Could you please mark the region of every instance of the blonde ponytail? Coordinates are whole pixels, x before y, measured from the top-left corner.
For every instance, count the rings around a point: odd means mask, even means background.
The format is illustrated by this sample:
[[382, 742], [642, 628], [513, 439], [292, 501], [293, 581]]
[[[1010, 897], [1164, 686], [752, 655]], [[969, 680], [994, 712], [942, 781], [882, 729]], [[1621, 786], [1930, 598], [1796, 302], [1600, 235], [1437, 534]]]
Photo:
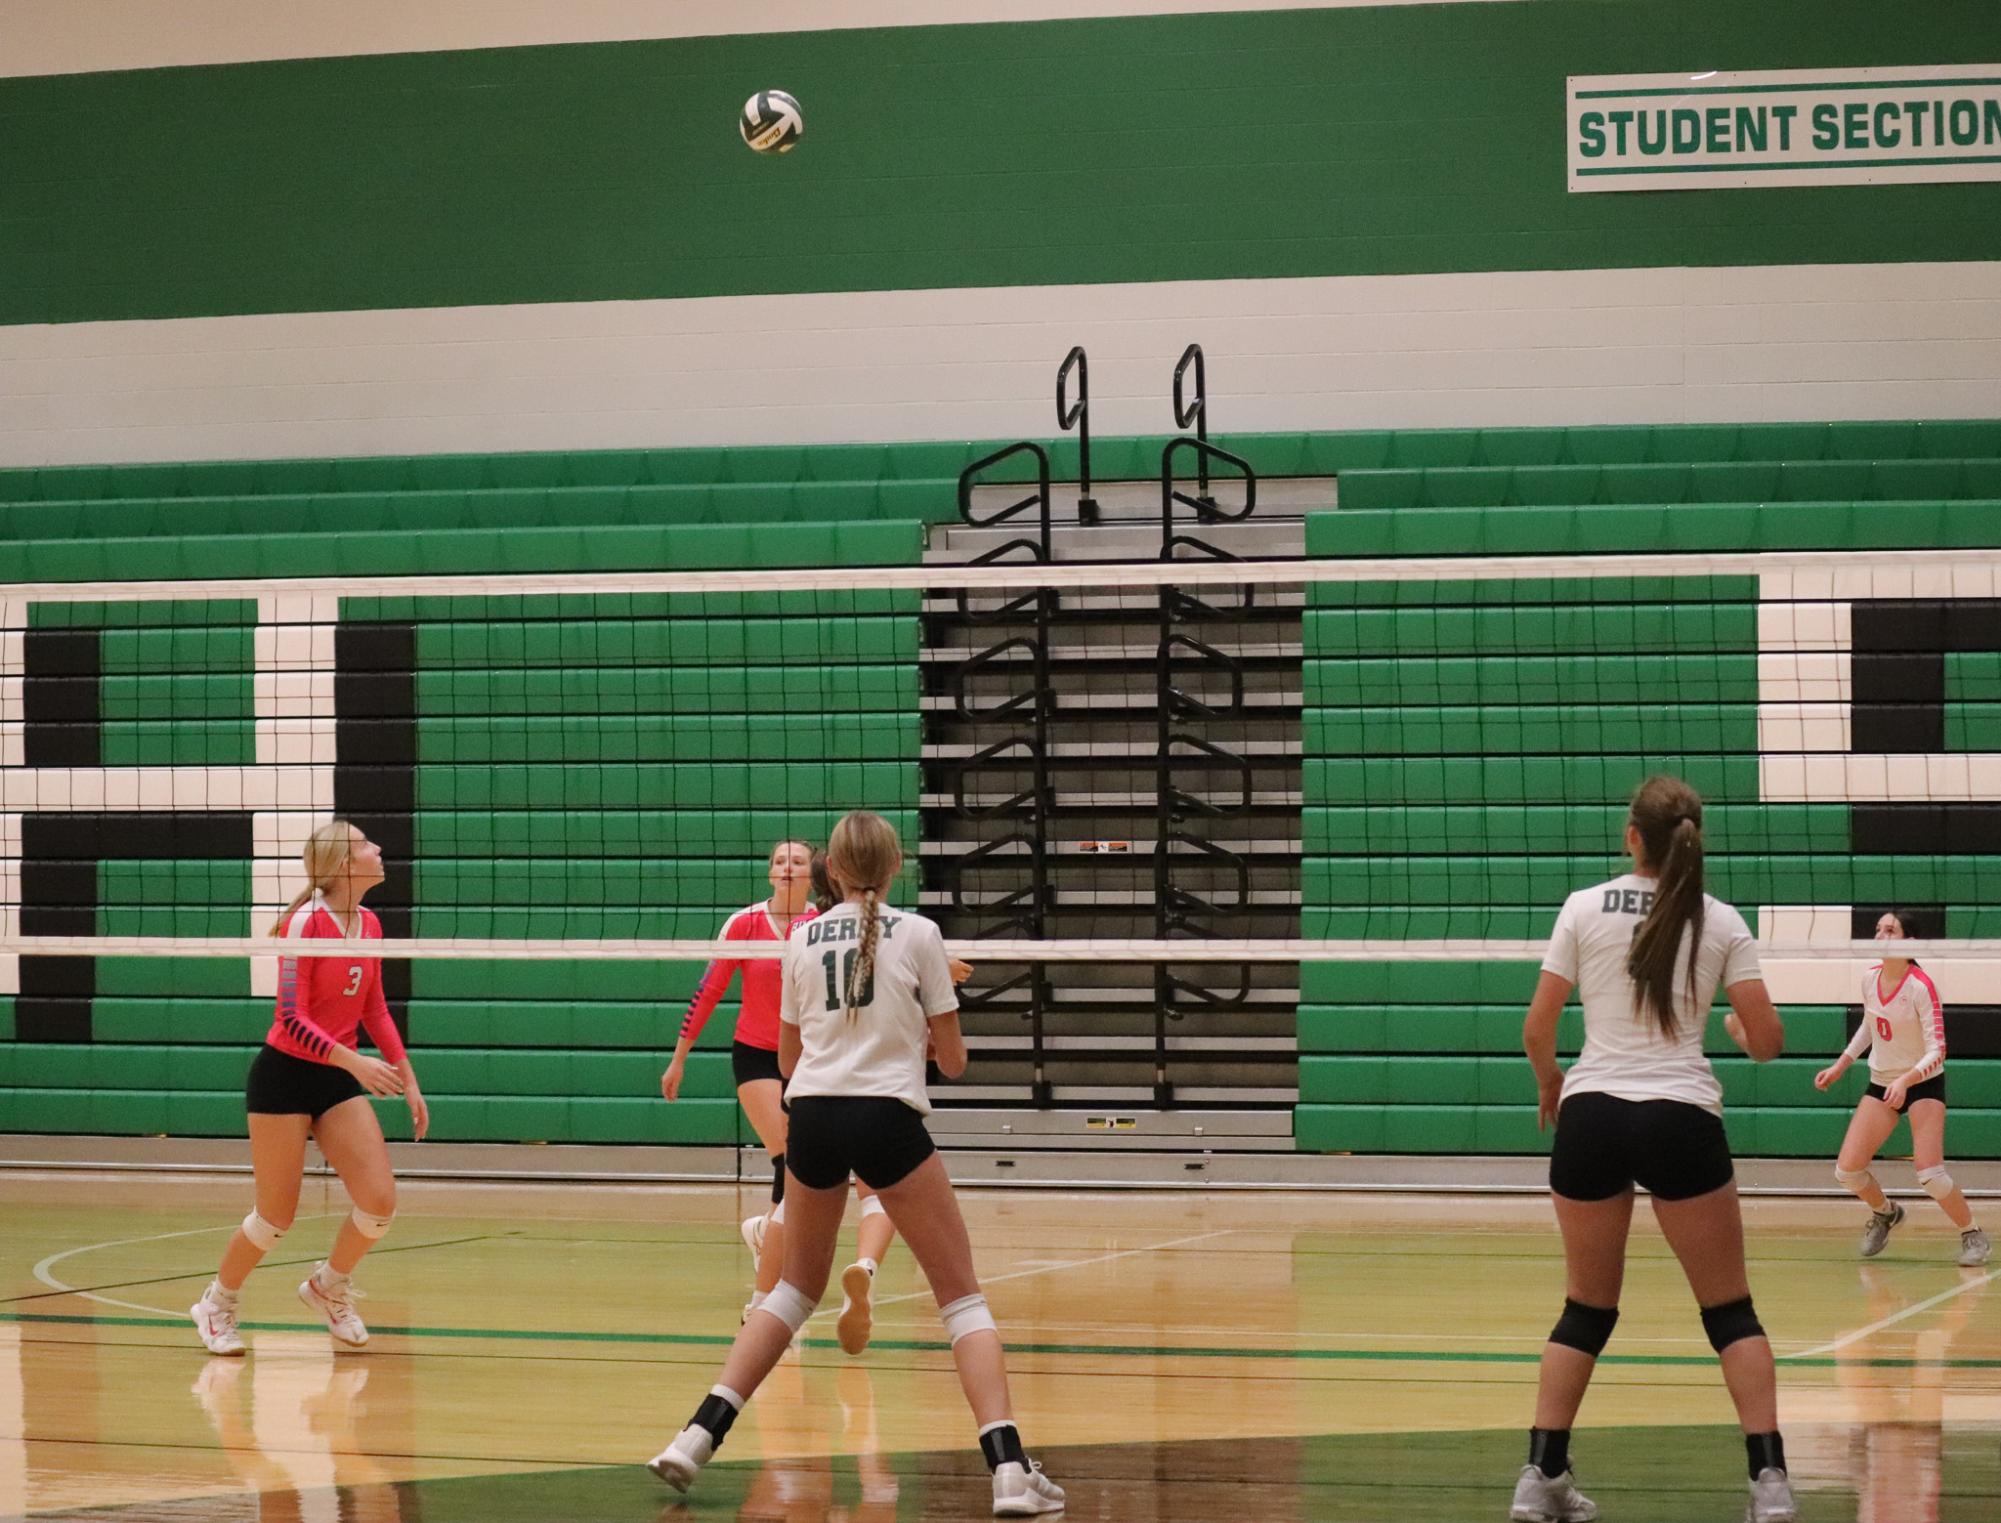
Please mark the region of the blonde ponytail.
[[845, 994], [847, 1019], [856, 1019], [861, 1005], [872, 1002], [875, 966], [881, 926], [881, 892], [900, 869], [902, 857], [898, 835], [890, 822], [869, 811], [852, 811], [838, 822], [831, 834], [826, 853], [826, 869], [830, 887], [840, 896], [858, 890], [861, 895], [861, 942], [849, 972]]
[[335, 819], [319, 827], [307, 838], [302, 851], [302, 861], [308, 881], [306, 888], [296, 895], [272, 926], [268, 934], [275, 937], [283, 937], [292, 918], [316, 893], [324, 892], [346, 872], [353, 850], [354, 827], [345, 820]]
[[860, 1004], [872, 1001], [875, 961], [880, 932], [881, 914], [879, 896], [874, 886], [864, 890], [862, 906], [860, 944], [857, 955], [850, 969], [846, 992], [846, 1017], [851, 1021], [857, 1018]]

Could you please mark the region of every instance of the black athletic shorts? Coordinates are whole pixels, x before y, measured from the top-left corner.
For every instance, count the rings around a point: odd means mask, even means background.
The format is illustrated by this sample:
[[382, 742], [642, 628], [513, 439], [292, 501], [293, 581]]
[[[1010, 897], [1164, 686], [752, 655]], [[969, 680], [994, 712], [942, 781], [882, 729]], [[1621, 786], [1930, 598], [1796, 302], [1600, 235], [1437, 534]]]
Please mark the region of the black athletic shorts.
[[761, 1048], [736, 1040], [732, 1046], [732, 1062], [734, 1082], [737, 1087], [759, 1080], [783, 1081], [778, 1062], [778, 1056], [775, 1050]]
[[881, 1097], [852, 1098], [808, 1096], [791, 1098], [786, 1151], [787, 1170], [810, 1189], [830, 1189], [845, 1185], [851, 1173], [875, 1190], [885, 1190], [900, 1182], [936, 1151], [920, 1114], [900, 1100]]
[[1562, 1101], [1550, 1165], [1551, 1191], [1568, 1199], [1588, 1202], [1612, 1198], [1639, 1184], [1657, 1198], [1673, 1201], [1704, 1195], [1730, 1182], [1735, 1170], [1721, 1118], [1704, 1108], [1684, 1102], [1663, 1100], [1633, 1101], [1589, 1091]]
[[[1907, 1090], [1905, 1108], [1907, 1112], [1910, 1103], [1922, 1100], [1936, 1100], [1943, 1104], [1946, 1100], [1945, 1074], [1941, 1072]], [[1868, 1097], [1883, 1101], [1886, 1097], [1886, 1087], [1871, 1081], [1866, 1091]]]
[[292, 1056], [266, 1044], [258, 1053], [249, 1069], [245, 1086], [246, 1110], [253, 1114], [303, 1114], [315, 1119], [341, 1103], [366, 1093], [360, 1081], [344, 1069]]

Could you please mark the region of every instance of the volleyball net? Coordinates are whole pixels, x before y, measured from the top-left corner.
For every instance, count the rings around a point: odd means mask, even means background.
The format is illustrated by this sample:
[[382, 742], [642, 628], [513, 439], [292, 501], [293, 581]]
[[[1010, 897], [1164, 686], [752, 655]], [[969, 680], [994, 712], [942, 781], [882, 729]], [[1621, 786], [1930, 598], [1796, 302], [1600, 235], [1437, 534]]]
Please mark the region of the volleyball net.
[[1626, 798], [1650, 772], [1678, 773], [1705, 795], [1708, 888], [1741, 908], [1802, 991], [1845, 980], [1884, 908], [1911, 914], [1925, 952], [2001, 989], [2001, 550], [1754, 554], [868, 567], [837, 570], [15, 586], [0, 592], [0, 953], [18, 959], [250, 957], [302, 880], [300, 844], [319, 823], [344, 816], [383, 846], [389, 879], [369, 896], [397, 957], [699, 960], [730, 913], [768, 896], [767, 853], [781, 839], [822, 845], [842, 812], [868, 807], [895, 823], [907, 854], [895, 901], [933, 916], [974, 961], [1178, 964], [1534, 957], [1567, 893], [1622, 872]]

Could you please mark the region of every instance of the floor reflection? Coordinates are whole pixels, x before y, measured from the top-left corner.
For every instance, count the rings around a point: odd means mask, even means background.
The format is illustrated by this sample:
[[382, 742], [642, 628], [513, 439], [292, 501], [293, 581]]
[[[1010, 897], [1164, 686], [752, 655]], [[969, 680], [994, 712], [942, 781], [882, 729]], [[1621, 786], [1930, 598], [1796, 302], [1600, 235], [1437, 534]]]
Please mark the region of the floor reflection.
[[[423, 1360], [335, 1354], [322, 1336], [262, 1333], [247, 1360], [189, 1362], [193, 1381], [178, 1413], [189, 1439], [206, 1432], [238, 1484], [220, 1494], [35, 1515], [110, 1523], [654, 1523], [706, 1518], [782, 1523], [938, 1523], [987, 1517], [990, 1493], [961, 1405], [913, 1401], [915, 1371], [894, 1364], [787, 1359], [760, 1393], [758, 1409], [683, 1501], [634, 1464], [405, 1481], [414, 1463], [452, 1464], [451, 1430], [425, 1421], [452, 1401], [481, 1420], [462, 1382], [423, 1389]], [[1783, 1389], [1789, 1453], [1807, 1517], [1815, 1523], [1964, 1523], [2001, 1518], [2001, 1375], [1994, 1366], [1996, 1294], [1988, 1276], [1914, 1264], [1859, 1265], [1861, 1303], [1831, 1353], [1794, 1364]], [[1133, 1411], [1131, 1442], [1062, 1446], [1038, 1431], [1038, 1452], [1072, 1496], [1069, 1518], [1104, 1523], [1254, 1519], [1274, 1523], [1464, 1523], [1502, 1513], [1521, 1447], [1516, 1428], [1150, 1441], [1158, 1414]], [[1742, 1448], [1718, 1382], [1712, 1423], [1590, 1429], [1586, 1486], [1615, 1523], [1733, 1523], [1743, 1515]], [[1236, 1379], [1162, 1378], [1232, 1414], [1263, 1398]], [[1305, 1381], [1273, 1379], [1270, 1412], [1298, 1415], [1317, 1398]], [[930, 1449], [885, 1453], [885, 1437]], [[1438, 1370], [1438, 1401], [1450, 1400], [1451, 1374]]]
[[255, 1334], [252, 1354], [244, 1359], [207, 1358], [189, 1388], [249, 1497], [228, 1516], [279, 1523], [418, 1523], [411, 1487], [392, 1483], [375, 1455], [408, 1446], [393, 1443], [393, 1428], [406, 1422], [411, 1405], [406, 1362], [336, 1354], [326, 1337]]
[[[1834, 1388], [1788, 1405], [1810, 1412], [1800, 1444], [1789, 1443], [1789, 1459], [1804, 1490], [1830, 1489], [1853, 1495], [1856, 1523], [1939, 1523], [1946, 1513], [1949, 1430], [1986, 1435], [1988, 1446], [2001, 1452], [2001, 1392], [1954, 1378], [1955, 1361], [1981, 1361], [1992, 1345], [1991, 1309], [1984, 1307], [1994, 1277], [1982, 1270], [1918, 1271], [1907, 1265], [1868, 1262], [1856, 1266], [1865, 1306], [1856, 1327], [1836, 1340]], [[1989, 1497], [1989, 1516], [2001, 1516], [2001, 1497]], [[1907, 1319], [1915, 1331], [1899, 1337], [1898, 1320]]]

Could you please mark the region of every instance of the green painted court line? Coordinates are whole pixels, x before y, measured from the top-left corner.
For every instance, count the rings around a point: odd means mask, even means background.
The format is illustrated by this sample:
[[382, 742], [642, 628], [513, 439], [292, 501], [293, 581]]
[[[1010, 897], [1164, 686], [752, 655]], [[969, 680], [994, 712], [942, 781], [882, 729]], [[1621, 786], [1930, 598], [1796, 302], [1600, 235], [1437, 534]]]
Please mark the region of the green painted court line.
[[1819, 170], [1870, 169], [1890, 167], [2001, 163], [2001, 155], [1967, 156], [1909, 157], [1893, 159], [1694, 164], [1672, 164], [1578, 168], [1575, 172], [1579, 177], [1592, 176], [1725, 172], [1746, 173], [1783, 170]]
[[[1540, 1362], [1540, 1352], [1171, 1346], [1036, 1342], [1009, 1342], [1010, 1353], [1122, 1357], [1440, 1363], [1532, 1365]], [[728, 1348], [736, 1335], [420, 1327], [377, 1325], [374, 1334], [418, 1338], [538, 1341]], [[1780, 1362], [1794, 1368], [1887, 1368], [2001, 1369], [2001, 1359], [1789, 1358], [1781, 1354]], [[173, 1328], [181, 1326], [179, 1319], [0, 1312], [0, 1324]], [[1606, 1354], [1599, 1364], [1659, 1367], [1715, 1367], [1714, 1355], [1654, 1355]], [[945, 1340], [876, 1339], [870, 1347], [881, 1350], [949, 1353], [951, 1345]], [[323, 1324], [243, 1321], [238, 1325], [246, 1331], [322, 1332]], [[834, 1338], [800, 1339], [805, 1348], [838, 1349]]]

